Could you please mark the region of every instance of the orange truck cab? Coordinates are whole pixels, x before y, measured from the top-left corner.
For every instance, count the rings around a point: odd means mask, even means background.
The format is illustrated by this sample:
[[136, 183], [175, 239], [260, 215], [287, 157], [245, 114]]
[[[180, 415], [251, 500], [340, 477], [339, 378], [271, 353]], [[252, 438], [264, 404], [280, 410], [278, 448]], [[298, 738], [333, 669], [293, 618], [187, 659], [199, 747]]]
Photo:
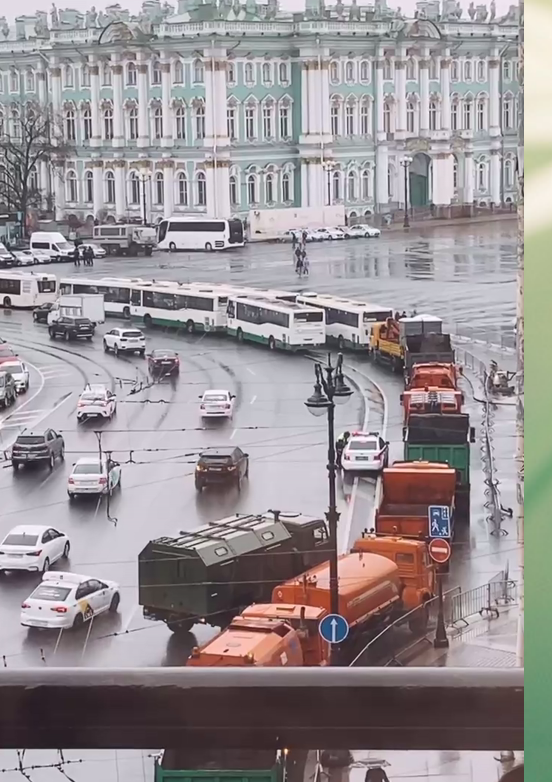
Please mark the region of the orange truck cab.
[[[382, 618], [400, 608], [402, 587], [397, 565], [386, 557], [375, 554], [351, 553], [339, 557], [338, 566], [339, 613], [346, 618], [352, 631], [363, 628], [370, 624], [379, 622]], [[295, 604], [318, 607], [331, 612], [329, 561], [308, 571], [301, 576], [292, 579], [274, 588], [272, 595], [272, 603]]]
[[280, 667], [303, 666], [303, 655], [298, 633], [284, 621], [277, 619], [245, 618], [241, 616], [234, 619], [224, 631], [200, 648], [195, 648], [187, 662], [187, 666], [210, 667]]
[[409, 390], [416, 388], [424, 389], [428, 387], [457, 390], [458, 386], [459, 378], [461, 374], [461, 367], [451, 363], [443, 363], [433, 362], [416, 364], [412, 367], [407, 388]]
[[240, 616], [246, 619], [260, 618], [283, 621], [296, 631], [302, 648], [303, 656], [303, 665], [307, 667], [328, 665], [330, 657], [329, 646], [322, 638], [319, 632], [320, 621], [328, 614], [325, 609], [315, 606], [309, 606], [283, 603], [281, 604], [254, 604], [245, 609]]
[[352, 551], [376, 554], [386, 557], [396, 564], [403, 586], [402, 599], [404, 611], [410, 611], [435, 596], [435, 566], [428, 553], [428, 547], [425, 541], [393, 536], [378, 536], [365, 532], [353, 545]]
[[416, 388], [406, 391], [399, 397], [404, 409], [404, 423], [407, 424], [410, 413], [423, 414], [421, 413], [440, 414], [458, 414], [462, 412], [462, 406], [464, 399], [462, 392], [456, 390], [433, 387], [426, 386], [424, 389]]
[[454, 502], [456, 486], [456, 470], [445, 464], [420, 461], [414, 462], [397, 462], [382, 471], [382, 492], [380, 505], [375, 514], [376, 533], [395, 536], [425, 538], [429, 537], [429, 507], [433, 505], [448, 506], [452, 525], [454, 524]]

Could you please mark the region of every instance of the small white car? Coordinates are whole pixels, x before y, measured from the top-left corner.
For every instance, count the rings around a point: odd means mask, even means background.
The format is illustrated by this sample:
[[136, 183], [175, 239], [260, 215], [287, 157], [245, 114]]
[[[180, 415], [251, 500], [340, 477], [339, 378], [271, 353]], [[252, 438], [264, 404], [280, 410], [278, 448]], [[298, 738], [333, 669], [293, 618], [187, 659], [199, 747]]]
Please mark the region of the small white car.
[[341, 240], [345, 239], [345, 232], [341, 228], [337, 227], [330, 227], [325, 229], [330, 240]]
[[144, 358], [146, 350], [146, 342], [144, 334], [139, 329], [125, 328], [114, 328], [105, 334], [103, 340], [104, 351], [107, 352], [113, 351], [116, 356], [120, 353], [138, 353]]
[[106, 257], [107, 254], [105, 249], [97, 244], [91, 243], [84, 243], [79, 246], [79, 251], [82, 256], [85, 248], [91, 248], [93, 252], [95, 259], [102, 258]]
[[116, 395], [108, 389], [105, 385], [88, 385], [80, 396], [77, 405], [77, 421], [80, 422], [92, 417], [98, 417], [107, 418], [111, 420], [116, 413], [117, 405]]
[[54, 562], [62, 558], [67, 559], [70, 551], [70, 543], [66, 534], [52, 527], [35, 525], [20, 525], [11, 530], [0, 544], [0, 572], [17, 570], [46, 573]]
[[71, 500], [77, 496], [86, 495], [94, 495], [99, 496], [107, 494], [112, 494], [115, 489], [121, 487], [121, 465], [103, 455], [102, 457], [83, 457], [76, 462], [68, 479], [67, 490], [68, 495]]
[[3, 372], [5, 370], [11, 374], [14, 380], [17, 392], [20, 393], [24, 393], [29, 389], [30, 379], [30, 374], [26, 365], [21, 361], [8, 361], [1, 364]]
[[14, 251], [13, 255], [15, 258], [18, 266], [29, 266], [33, 265], [37, 262], [33, 255], [30, 251]]
[[383, 440], [379, 433], [375, 432], [354, 432], [351, 435], [342, 455], [342, 469], [345, 471], [372, 471], [379, 472], [388, 466], [389, 456], [389, 443]]
[[381, 233], [380, 229], [372, 226], [366, 225], [355, 225], [348, 228], [347, 232], [351, 238], [357, 237], [362, 238], [376, 238], [380, 237]]
[[119, 585], [115, 582], [67, 572], [45, 572], [42, 582], [21, 605], [21, 625], [31, 628], [45, 628], [58, 629], [79, 628], [87, 621], [105, 612], [116, 612], [120, 602]]
[[309, 231], [310, 241], [318, 242], [328, 240], [330, 237], [326, 228], [316, 228]]
[[201, 399], [200, 408], [200, 414], [202, 418], [217, 417], [232, 419], [235, 396], [226, 390], [209, 390], [199, 397]]

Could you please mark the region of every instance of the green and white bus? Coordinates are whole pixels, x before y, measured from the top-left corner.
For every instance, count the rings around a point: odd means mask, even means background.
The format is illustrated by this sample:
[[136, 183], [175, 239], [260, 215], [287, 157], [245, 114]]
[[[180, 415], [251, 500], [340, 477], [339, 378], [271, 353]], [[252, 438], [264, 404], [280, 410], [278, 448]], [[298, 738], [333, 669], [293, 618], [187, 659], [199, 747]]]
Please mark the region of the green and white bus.
[[194, 285], [187, 285], [174, 282], [152, 282], [139, 285], [131, 292], [131, 318], [139, 320], [146, 328], [155, 325], [185, 329], [188, 333], [201, 332], [226, 332], [226, 313], [229, 296], [224, 286]]
[[349, 299], [311, 292], [303, 292], [297, 296], [297, 302], [303, 305], [318, 308], [324, 311], [327, 337], [330, 344], [337, 344], [340, 350], [347, 348], [352, 349], [369, 349], [372, 323], [383, 322], [394, 315], [392, 309], [358, 300]]
[[281, 349], [293, 351], [325, 345], [326, 337], [324, 313], [317, 308], [280, 300], [261, 295], [230, 296], [227, 309], [227, 333], [241, 342], [245, 340], [266, 344], [271, 349]]

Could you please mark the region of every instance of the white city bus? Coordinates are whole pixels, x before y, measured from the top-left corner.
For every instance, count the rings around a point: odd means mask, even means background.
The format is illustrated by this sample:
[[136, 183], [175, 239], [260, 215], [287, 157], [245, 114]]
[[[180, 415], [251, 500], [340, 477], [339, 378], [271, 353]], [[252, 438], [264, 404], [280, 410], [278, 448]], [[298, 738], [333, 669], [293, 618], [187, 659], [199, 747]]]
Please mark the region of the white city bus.
[[131, 301], [131, 293], [139, 284], [145, 284], [145, 281], [139, 278], [134, 279], [116, 278], [90, 278], [76, 277], [60, 279], [60, 294], [104, 294], [104, 307], [106, 315], [117, 316], [129, 319], [131, 315], [130, 305]]
[[327, 338], [329, 343], [337, 343], [339, 348], [364, 349], [369, 346], [371, 327], [372, 323], [381, 322], [394, 315], [391, 309], [361, 301], [342, 298], [329, 295], [306, 292], [297, 295], [297, 302], [324, 310], [325, 316]]
[[227, 333], [240, 341], [247, 340], [269, 345], [272, 350], [279, 348], [292, 351], [324, 345], [326, 338], [324, 315], [319, 309], [305, 305], [277, 300], [261, 294], [256, 296], [231, 296], [228, 303], [227, 314]]
[[176, 216], [161, 221], [158, 228], [158, 249], [174, 252], [180, 250], [202, 250], [209, 251], [240, 247], [244, 247], [244, 234], [242, 222], [238, 219], [216, 219]]
[[5, 308], [32, 308], [55, 301], [57, 297], [57, 280], [54, 274], [26, 271], [0, 270], [0, 304]]
[[131, 295], [131, 315], [148, 327], [155, 325], [186, 329], [187, 333], [202, 332], [224, 332], [226, 328], [226, 312], [229, 296], [225, 286], [194, 285], [180, 284], [176, 282], [151, 282], [138, 285]]

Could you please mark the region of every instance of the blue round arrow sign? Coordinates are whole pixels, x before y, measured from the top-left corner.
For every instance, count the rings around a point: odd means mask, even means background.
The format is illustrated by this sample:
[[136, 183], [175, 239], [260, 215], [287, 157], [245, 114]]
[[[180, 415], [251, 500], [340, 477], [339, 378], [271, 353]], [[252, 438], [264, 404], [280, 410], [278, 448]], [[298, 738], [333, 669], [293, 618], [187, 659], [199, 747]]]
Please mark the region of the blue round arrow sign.
[[342, 616], [338, 614], [329, 614], [320, 621], [319, 626], [319, 634], [325, 641], [331, 644], [338, 644], [344, 641], [347, 637], [349, 633], [349, 625], [346, 619]]

